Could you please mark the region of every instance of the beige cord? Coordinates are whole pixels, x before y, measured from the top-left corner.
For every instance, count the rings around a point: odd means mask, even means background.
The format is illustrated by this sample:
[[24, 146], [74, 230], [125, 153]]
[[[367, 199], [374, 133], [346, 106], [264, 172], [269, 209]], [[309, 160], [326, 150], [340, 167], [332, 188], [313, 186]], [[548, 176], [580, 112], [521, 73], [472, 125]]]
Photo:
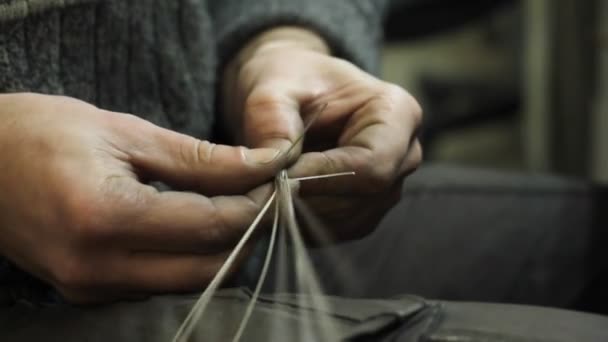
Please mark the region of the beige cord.
[[276, 237], [278, 229], [279, 211], [279, 202], [275, 200], [275, 209], [273, 223], [269, 245], [266, 255], [262, 270], [251, 299], [246, 309], [244, 316], [236, 333], [232, 341], [237, 342], [241, 339], [253, 310], [255, 303], [256, 303], [267, 275], [270, 262], [274, 249]]
[[[309, 291], [312, 305], [304, 304], [304, 296], [298, 296], [301, 312], [309, 312], [311, 307], [314, 311], [330, 312], [327, 303], [323, 301], [320, 283], [313, 268], [297, 224], [290, 181], [304, 181], [354, 175], [354, 172], [346, 172], [289, 179], [284, 169], [275, 178], [275, 190], [272, 194], [211, 282], [201, 295], [178, 330], [172, 342], [186, 342], [191, 336], [195, 326], [200, 320], [213, 296], [235, 262], [237, 257], [256, 229], [274, 201], [275, 205], [273, 225], [269, 245], [261, 273], [240, 325], [232, 340], [234, 342], [240, 341], [244, 333], [266, 278], [271, 259], [275, 248], [278, 232], [281, 227], [280, 222], [285, 223], [287, 233], [290, 237], [294, 248], [296, 267], [296, 275], [298, 287]], [[322, 341], [331, 341], [338, 340], [338, 330], [328, 320], [320, 319]], [[326, 104], [312, 116], [312, 120], [306, 125], [303, 133], [281, 157], [287, 157], [292, 150], [299, 144], [314, 121], [326, 108]], [[303, 315], [307, 325], [311, 324], [308, 315]], [[303, 333], [310, 334], [315, 329], [306, 329]]]
[[237, 245], [226, 260], [216, 275], [197, 301], [188, 315], [178, 330], [172, 342], [187, 341], [191, 334], [195, 325], [200, 319], [202, 315], [219, 286], [224, 279], [228, 271], [231, 267], [239, 253], [253, 233], [261, 220], [268, 210], [276, 196], [276, 190], [270, 197], [258, 215], [249, 227]]

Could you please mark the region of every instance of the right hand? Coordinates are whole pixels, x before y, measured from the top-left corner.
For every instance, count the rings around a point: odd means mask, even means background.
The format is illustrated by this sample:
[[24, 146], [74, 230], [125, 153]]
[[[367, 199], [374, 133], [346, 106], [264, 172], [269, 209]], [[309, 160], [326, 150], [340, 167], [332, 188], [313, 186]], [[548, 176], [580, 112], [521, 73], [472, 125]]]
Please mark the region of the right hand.
[[[281, 166], [273, 149], [251, 149], [216, 145], [158, 127], [134, 116], [105, 111], [71, 98], [33, 94], [0, 94], [0, 253], [25, 270], [53, 285], [67, 299], [74, 302], [94, 302], [162, 292], [186, 291], [202, 288], [210, 281], [269, 195], [270, 186], [261, 186], [276, 174]], [[160, 181], [192, 192], [158, 191], [146, 181]], [[234, 196], [205, 197], [196, 193], [209, 195], [230, 194]]]

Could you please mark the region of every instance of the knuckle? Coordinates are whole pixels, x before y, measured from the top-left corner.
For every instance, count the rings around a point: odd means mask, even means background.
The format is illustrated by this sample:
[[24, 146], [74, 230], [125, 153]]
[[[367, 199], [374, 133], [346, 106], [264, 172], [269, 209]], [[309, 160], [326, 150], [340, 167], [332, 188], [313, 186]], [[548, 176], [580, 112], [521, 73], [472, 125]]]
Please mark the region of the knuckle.
[[83, 244], [97, 243], [113, 238], [117, 231], [115, 227], [119, 226], [121, 222], [131, 219], [130, 215], [135, 215], [148, 205], [151, 198], [150, 193], [158, 190], [151, 186], [125, 187], [125, 183], [122, 177], [107, 177], [100, 186], [86, 191], [80, 190], [74, 190], [67, 193], [64, 208], [64, 216], [68, 229], [76, 243]]
[[200, 240], [203, 244], [207, 244], [225, 239], [226, 232], [228, 232], [228, 224], [224, 216], [221, 211], [218, 207], [216, 201], [212, 200], [211, 201], [213, 209], [208, 218], [209, 225], [201, 230]]
[[258, 112], [277, 112], [282, 110], [285, 106], [285, 98], [276, 92], [272, 90], [262, 89], [258, 89], [248, 96], [245, 102], [246, 113], [252, 114]]
[[195, 162], [210, 163], [213, 159], [214, 152], [217, 145], [208, 141], [204, 140], [192, 139], [192, 144], [188, 144], [189, 146], [182, 145], [180, 149], [180, 154], [185, 161], [191, 159], [192, 153], [193, 148], [190, 146], [194, 145], [194, 150]]
[[[339, 165], [329, 156], [325, 153], [323, 152], [318, 152], [321, 157], [322, 157], [323, 163], [322, 172], [327, 174], [331, 173], [338, 172], [340, 169]], [[352, 168], [355, 170], [359, 170], [365, 167], [365, 163], [360, 160], [362, 159], [354, 159], [352, 163]]]
[[402, 90], [399, 86], [389, 83], [383, 83], [377, 90], [375, 97], [374, 95], [375, 105], [378, 110], [385, 112], [393, 112], [398, 108], [400, 100], [400, 93]]
[[[149, 206], [153, 202], [158, 191], [153, 185], [139, 185], [138, 186], [129, 188], [128, 191], [118, 188], [104, 198], [102, 208], [101, 215], [109, 217], [116, 217], [120, 218], [121, 213], [132, 213], [136, 215]], [[120, 182], [117, 182], [116, 187], [121, 186]], [[127, 211], [119, 210], [126, 207]]]
[[108, 193], [99, 200], [98, 218], [90, 221], [91, 225], [89, 228], [89, 237], [96, 242], [107, 240], [113, 240], [119, 237], [121, 232], [119, 228], [125, 224], [132, 224], [142, 219], [144, 214], [150, 206], [154, 206], [158, 191], [153, 185], [140, 185], [126, 189], [118, 187], [124, 186], [122, 182], [118, 181], [114, 185], [116, 188]]
[[419, 102], [408, 92], [400, 86], [392, 83], [386, 83], [384, 87], [384, 98], [386, 103], [392, 107], [389, 109], [399, 109], [403, 113], [412, 117], [417, 128], [422, 123], [423, 122], [423, 110]]
[[385, 82], [385, 90], [388, 95], [396, 99], [402, 99], [407, 97], [408, 93], [400, 86], [396, 84], [387, 82], [386, 84]]
[[78, 191], [73, 191], [68, 197], [66, 207], [67, 212], [65, 216], [68, 222], [68, 227], [72, 233], [72, 237], [77, 241], [81, 242], [85, 241], [96, 240], [99, 236], [103, 234], [104, 228], [103, 222], [106, 216], [103, 209], [104, 205], [97, 199], [93, 196], [89, 196]]

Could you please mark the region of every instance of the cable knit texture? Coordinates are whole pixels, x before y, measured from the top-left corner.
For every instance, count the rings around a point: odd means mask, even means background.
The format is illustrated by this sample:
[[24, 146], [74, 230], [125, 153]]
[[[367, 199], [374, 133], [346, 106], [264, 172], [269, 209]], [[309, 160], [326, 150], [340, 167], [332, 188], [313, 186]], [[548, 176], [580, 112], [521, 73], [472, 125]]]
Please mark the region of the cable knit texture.
[[214, 117], [214, 106], [218, 61], [225, 62], [251, 37], [264, 29], [278, 25], [302, 25], [316, 30], [326, 38], [337, 55], [347, 58], [371, 72], [377, 71], [377, 46], [381, 39], [380, 22], [387, 0], [258, 0], [254, 1], [234, 0], [214, 1], [196, 0], [0, 0], [0, 92], [28, 91], [71, 96], [90, 102], [105, 109], [133, 113], [160, 125], [202, 138], [210, 138]]
[[0, 92], [30, 91], [71, 96], [93, 103], [105, 109], [133, 113], [160, 125], [200, 137], [208, 137], [213, 123], [212, 108], [214, 97], [216, 58], [212, 24], [203, 2], [198, 0], [97, 0], [43, 0], [0, 0]]
[[225, 61], [247, 40], [256, 33], [270, 27], [281, 25], [296, 25], [308, 27], [321, 34], [328, 42], [332, 48], [335, 55], [350, 60], [364, 69], [375, 74], [378, 72], [378, 54], [382, 36], [381, 23], [390, 2], [385, 0], [259, 0], [248, 2], [241, 0], [210, 1], [210, 7], [216, 22], [220, 60]]

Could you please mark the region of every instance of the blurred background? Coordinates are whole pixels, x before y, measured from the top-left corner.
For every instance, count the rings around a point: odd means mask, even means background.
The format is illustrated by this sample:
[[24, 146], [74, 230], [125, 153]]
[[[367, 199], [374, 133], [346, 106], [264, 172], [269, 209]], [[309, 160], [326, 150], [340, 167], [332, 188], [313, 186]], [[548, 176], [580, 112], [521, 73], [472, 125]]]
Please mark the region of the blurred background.
[[459, 0], [396, 0], [388, 20], [386, 30], [386, 42], [383, 54], [383, 78], [406, 87], [422, 104], [426, 115], [423, 136], [427, 161], [442, 161], [464, 165], [537, 172], [547, 172], [608, 182], [608, 0]]

